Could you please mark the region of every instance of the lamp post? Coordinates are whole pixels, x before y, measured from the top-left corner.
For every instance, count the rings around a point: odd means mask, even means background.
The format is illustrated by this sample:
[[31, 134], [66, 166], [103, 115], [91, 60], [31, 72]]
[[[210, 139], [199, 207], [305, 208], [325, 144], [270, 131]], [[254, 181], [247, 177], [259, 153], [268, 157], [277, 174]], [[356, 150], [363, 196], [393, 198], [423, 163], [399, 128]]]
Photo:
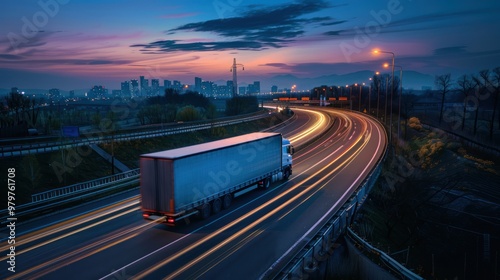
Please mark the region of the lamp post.
[[362, 90], [365, 85], [365, 83], [362, 83], [360, 86], [359, 96], [358, 107], [358, 108], [361, 113], [361, 100]]
[[375, 54], [382, 53], [391, 54], [392, 56], [392, 73], [391, 92], [391, 106], [390, 113], [389, 136], [389, 142], [392, 143], [392, 101], [394, 90], [394, 71], [395, 59], [395, 55], [393, 52], [376, 50], [374, 52]]
[[[380, 77], [377, 78], [378, 83], [377, 88], [377, 120], [379, 117], [379, 111], [380, 95]], [[376, 72], [376, 75], [379, 75], [380, 73], [381, 72]]]
[[368, 111], [370, 115], [371, 113], [371, 96], [372, 82], [371, 84], [372, 78], [369, 78], [370, 82], [369, 87], [369, 93], [368, 98], [369, 96], [368, 100], [369, 98], [368, 102], [369, 100], [368, 105]]
[[[358, 83], [355, 83], [354, 86], [357, 87], [358, 85]], [[352, 103], [351, 105], [351, 111], [352, 109]], [[354, 94], [356, 94], [355, 92]]]
[[349, 99], [350, 109], [351, 111], [352, 109], [352, 87], [353, 86], [349, 87], [350, 91]]
[[385, 94], [385, 98], [384, 115], [384, 123], [388, 122], [387, 121], [387, 116], [386, 118], [387, 112], [388, 95], [388, 81], [389, 77], [387, 76], [386, 75], [385, 92], [386, 90]]

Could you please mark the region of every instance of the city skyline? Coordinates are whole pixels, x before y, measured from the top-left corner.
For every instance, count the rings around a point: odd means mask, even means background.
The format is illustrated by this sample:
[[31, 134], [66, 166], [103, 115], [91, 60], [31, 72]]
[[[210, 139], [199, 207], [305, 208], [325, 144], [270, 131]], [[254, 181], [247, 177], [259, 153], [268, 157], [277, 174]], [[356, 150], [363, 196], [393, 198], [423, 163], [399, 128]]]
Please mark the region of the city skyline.
[[[382, 63], [390, 60], [391, 56], [371, 54], [375, 48], [396, 53], [396, 63], [405, 69], [431, 75], [451, 73], [454, 77], [500, 66], [500, 37], [492, 35], [485, 36], [484, 30], [496, 35], [500, 29], [500, 21], [496, 15], [500, 10], [500, 2], [491, 0], [474, 3], [470, 1], [456, 1], [453, 6], [429, 1], [351, 1], [347, 3], [334, 3], [330, 1], [275, 1], [271, 4], [260, 0], [244, 1], [219, 0], [204, 2], [187, 2], [171, 4], [160, 1], [151, 1], [146, 4], [122, 0], [119, 5], [112, 1], [43, 0], [5, 1], [0, 4], [5, 12], [0, 29], [0, 62], [1, 88], [59, 88], [66, 90], [85, 88], [99, 84], [118, 89], [123, 81], [144, 76], [149, 79], [188, 81], [191, 85], [197, 76], [209, 81], [232, 80], [230, 70], [233, 58], [246, 67], [244, 71], [238, 70], [238, 81], [245, 85], [257, 80], [264, 81], [276, 75], [292, 75], [301, 79], [306, 79], [329, 75], [339, 75], [365, 70], [382, 70]], [[297, 84], [297, 89], [311, 89], [301, 84]], [[273, 85], [263, 82], [262, 88], [267, 89]], [[285, 88], [293, 85], [277, 85]]]

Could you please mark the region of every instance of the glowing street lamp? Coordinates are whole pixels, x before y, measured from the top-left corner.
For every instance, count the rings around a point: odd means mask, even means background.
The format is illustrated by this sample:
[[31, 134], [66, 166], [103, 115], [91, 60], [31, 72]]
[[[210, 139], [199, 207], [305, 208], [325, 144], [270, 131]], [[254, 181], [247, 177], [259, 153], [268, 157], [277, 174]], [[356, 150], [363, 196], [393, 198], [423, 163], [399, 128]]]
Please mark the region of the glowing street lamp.
[[[379, 117], [379, 111], [380, 95], [380, 78], [377, 78], [378, 82], [377, 89], [377, 120]], [[374, 73], [378, 76], [379, 74], [380, 76], [380, 72], [377, 71], [377, 72]]]

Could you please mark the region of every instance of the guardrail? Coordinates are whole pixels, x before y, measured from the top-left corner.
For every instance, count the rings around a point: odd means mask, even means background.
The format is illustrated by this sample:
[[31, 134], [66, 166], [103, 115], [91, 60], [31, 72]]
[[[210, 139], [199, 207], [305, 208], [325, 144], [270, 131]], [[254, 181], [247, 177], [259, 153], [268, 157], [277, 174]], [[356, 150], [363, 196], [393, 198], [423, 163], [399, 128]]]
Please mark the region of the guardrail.
[[349, 229], [349, 225], [352, 223], [357, 211], [362, 205], [379, 176], [381, 172], [383, 162], [387, 154], [387, 148], [384, 155], [378, 162], [376, 166], [371, 173], [351, 196], [337, 212], [316, 234], [310, 241], [306, 243], [303, 247], [285, 266], [277, 275], [274, 279], [306, 279], [318, 275], [319, 263], [327, 260], [333, 252], [333, 244], [341, 235], [347, 233], [366, 248], [379, 254], [381, 259], [393, 272], [397, 272], [405, 279], [410, 279], [421, 280], [423, 278], [414, 273], [399, 263], [383, 252], [375, 248], [365, 241], [358, 237]]
[[[43, 192], [32, 195], [32, 202], [16, 206], [17, 216], [23, 216], [33, 214], [70, 203], [77, 200], [85, 199], [105, 193], [121, 189], [127, 186], [139, 183], [140, 169], [132, 170], [113, 175], [108, 176], [97, 179], [64, 187]], [[133, 138], [143, 138], [145, 133], [150, 137], [161, 136], [171, 134], [191, 131], [241, 123], [262, 118], [265, 115], [259, 114], [247, 117], [243, 119], [234, 119], [221, 121], [214, 123], [210, 123], [198, 124], [191, 127], [181, 127], [168, 130], [163, 129], [154, 133], [148, 132], [142, 132], [134, 133]], [[4, 223], [8, 217], [7, 210], [0, 210], [1, 219], [0, 224]], [[70, 141], [61, 142], [66, 147], [75, 144]], [[288, 123], [292, 117], [283, 122], [273, 127], [278, 127], [283, 125], [283, 123]], [[78, 145], [85, 145], [93, 142], [89, 140], [83, 143], [76, 143]], [[100, 138], [101, 141], [106, 141], [107, 138]], [[132, 140], [128, 136], [125, 140]], [[269, 116], [266, 112], [265, 116]], [[48, 147], [43, 147], [44, 150]]]
[[[387, 154], [386, 148], [384, 155], [380, 158], [375, 167], [370, 174], [344, 204], [325, 224], [310, 241], [308, 241], [276, 275], [273, 279], [306, 279], [316, 275], [319, 268], [319, 263], [328, 259], [332, 252], [332, 245], [342, 234], [346, 233], [347, 229], [352, 222], [357, 210], [361, 207], [374, 184], [377, 180], [381, 172], [383, 162]], [[385, 262], [393, 267], [397, 272], [405, 267], [395, 265], [396, 261], [391, 261]]]
[[380, 161], [372, 172], [365, 180], [362, 185], [358, 188], [337, 212], [318, 232], [292, 259], [278, 275], [275, 279], [301, 279], [306, 278], [317, 271], [319, 267], [319, 262], [325, 261], [332, 254], [332, 245], [341, 235], [345, 233], [349, 225], [353, 222], [353, 218], [358, 210], [365, 200], [367, 196], [380, 174], [382, 166]]
[[0, 157], [5, 157], [18, 156], [56, 151], [63, 149], [76, 147], [94, 144], [98, 144], [111, 141], [128, 141], [132, 140], [156, 137], [207, 129], [213, 127], [218, 127], [237, 124], [256, 120], [268, 116], [268, 112], [246, 117], [245, 118], [225, 120], [214, 122], [206, 122], [199, 124], [192, 124], [188, 126], [184, 126], [171, 128], [163, 128], [151, 131], [136, 132], [124, 134], [110, 135], [103, 135], [101, 131], [84, 133], [85, 138], [70, 140], [64, 140], [52, 142], [32, 143], [27, 145], [0, 146]]
[[349, 228], [347, 228], [347, 235], [353, 240], [364, 248], [368, 251], [378, 255], [381, 260], [389, 267], [393, 268], [393, 271], [399, 273], [403, 279], [420, 280], [425, 279], [411, 271], [392, 258], [384, 252], [374, 247], [370, 244], [357, 235]]
[[[59, 200], [54, 199], [52, 200], [40, 202], [32, 202], [20, 205], [16, 207], [16, 216], [17, 218], [21, 217], [34, 216], [38, 217], [55, 209], [58, 209], [67, 205], [74, 202], [89, 199], [115, 191], [119, 191], [139, 183], [139, 178], [128, 180], [123, 180], [117, 184], [111, 184], [104, 187], [98, 188], [93, 189], [92, 192], [80, 193], [76, 195]], [[1, 212], [0, 224], [4, 224], [8, 222], [9, 215], [7, 210], [2, 210]], [[1, 243], [4, 240], [0, 240]]]
[[89, 181], [68, 186], [60, 188], [50, 190], [32, 195], [32, 203], [37, 203], [60, 198], [91, 190], [92, 189], [98, 189], [108, 185], [122, 182], [126, 180], [137, 179], [140, 173], [139, 168], [117, 174], [104, 177]]

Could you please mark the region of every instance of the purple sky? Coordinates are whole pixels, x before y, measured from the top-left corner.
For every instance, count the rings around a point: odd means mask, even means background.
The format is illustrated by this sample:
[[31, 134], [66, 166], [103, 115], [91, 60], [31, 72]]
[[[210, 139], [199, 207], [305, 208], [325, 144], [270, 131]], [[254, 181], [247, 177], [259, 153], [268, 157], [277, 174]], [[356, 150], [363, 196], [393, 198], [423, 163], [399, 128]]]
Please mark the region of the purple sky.
[[[121, 81], [136, 79], [142, 74], [148, 78], [176, 80], [193, 85], [195, 75], [207, 80], [231, 80], [230, 68], [234, 57], [246, 68], [239, 72], [239, 81], [250, 83], [257, 79], [264, 80], [279, 74], [292, 74], [302, 79], [334, 74], [343, 74], [364, 70], [381, 70], [383, 62], [390, 62], [391, 56], [386, 54], [374, 55], [372, 49], [395, 52], [397, 64], [405, 69], [432, 75], [451, 73], [454, 77], [500, 66], [500, 0], [467, 1], [461, 0], [452, 2], [421, 0], [324, 1], [272, 1], [250, 0], [177, 1], [49, 0], [4, 0], [0, 4], [3, 13], [0, 28], [0, 88], [34, 88], [87, 89], [98, 83], [109, 88], [118, 88]], [[284, 88], [291, 85], [277, 85]]]

